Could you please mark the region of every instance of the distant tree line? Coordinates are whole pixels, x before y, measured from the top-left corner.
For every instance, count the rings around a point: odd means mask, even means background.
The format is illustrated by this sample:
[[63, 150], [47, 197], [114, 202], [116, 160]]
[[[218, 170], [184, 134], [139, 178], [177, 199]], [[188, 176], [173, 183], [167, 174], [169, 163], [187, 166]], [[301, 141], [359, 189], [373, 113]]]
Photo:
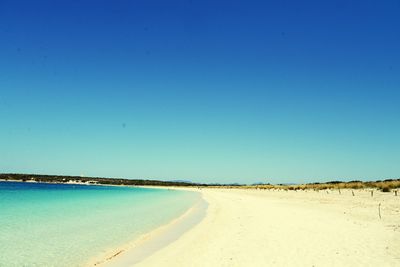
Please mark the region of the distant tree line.
[[92, 177], [73, 176], [51, 175], [29, 174], [19, 174], [9, 173], [7, 174], [0, 174], [0, 180], [33, 181], [47, 183], [67, 183], [70, 181], [92, 184], [111, 185], [151, 186], [181, 186], [210, 187], [233, 188], [245, 188], [268, 189], [299, 190], [313, 189], [314, 190], [337, 189], [351, 189], [374, 188], [379, 189], [385, 192], [388, 192], [394, 189], [400, 188], [400, 179], [391, 179], [372, 181], [364, 181], [355, 180], [346, 182], [342, 181], [332, 181], [319, 183], [319, 182], [304, 184], [281, 184], [275, 185], [267, 183], [257, 183], [250, 185], [236, 184], [238, 183], [224, 184], [216, 183], [208, 184], [194, 183], [186, 181], [182, 181], [178, 180], [174, 181], [163, 181], [157, 180], [135, 179], [110, 178]]
[[188, 182], [174, 181], [144, 180], [146, 179], [131, 179], [113, 178], [91, 177], [72, 176], [54, 175], [27, 174], [22, 174], [9, 173], [5, 174], [0, 174], [0, 180], [33, 181], [47, 183], [66, 183], [70, 181], [75, 181], [85, 183], [92, 183], [106, 185], [120, 185], [153, 186], [207, 186], [204, 184], [200, 184]]

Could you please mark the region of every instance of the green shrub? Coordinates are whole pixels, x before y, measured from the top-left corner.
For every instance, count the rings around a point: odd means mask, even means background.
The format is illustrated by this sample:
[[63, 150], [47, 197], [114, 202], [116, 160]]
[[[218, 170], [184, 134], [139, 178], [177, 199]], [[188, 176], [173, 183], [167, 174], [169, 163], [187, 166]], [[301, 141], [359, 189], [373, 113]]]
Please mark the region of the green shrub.
[[381, 188], [381, 191], [384, 192], [390, 192], [391, 191], [389, 187], [387, 186], [385, 186]]

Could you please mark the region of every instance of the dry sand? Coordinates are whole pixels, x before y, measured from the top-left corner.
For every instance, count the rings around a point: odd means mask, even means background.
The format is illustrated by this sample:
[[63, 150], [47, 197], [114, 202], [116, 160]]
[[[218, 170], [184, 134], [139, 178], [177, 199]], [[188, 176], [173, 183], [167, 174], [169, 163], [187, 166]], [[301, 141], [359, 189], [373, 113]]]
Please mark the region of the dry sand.
[[[369, 190], [356, 190], [353, 197], [350, 190], [342, 190], [341, 194], [337, 191], [283, 191], [228, 189], [202, 189], [203, 197], [209, 204], [205, 218], [178, 238], [139, 262], [136, 266], [280, 266], [400, 266], [400, 196], [396, 197], [391, 193], [383, 193], [375, 191], [372, 198]], [[122, 266], [111, 261], [111, 266]], [[379, 202], [381, 216], [379, 218]], [[127, 251], [125, 257], [132, 252]]]

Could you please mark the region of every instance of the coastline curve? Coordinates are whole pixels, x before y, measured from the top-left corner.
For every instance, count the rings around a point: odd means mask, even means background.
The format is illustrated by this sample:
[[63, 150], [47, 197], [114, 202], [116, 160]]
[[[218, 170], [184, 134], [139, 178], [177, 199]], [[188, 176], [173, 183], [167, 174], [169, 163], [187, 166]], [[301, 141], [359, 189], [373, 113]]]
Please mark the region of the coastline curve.
[[208, 202], [203, 197], [201, 192], [192, 190], [200, 195], [198, 201], [184, 213], [177, 218], [174, 219], [168, 223], [157, 228], [143, 235], [129, 243], [114, 250], [113, 251], [96, 258], [89, 261], [85, 266], [116, 267], [130, 266], [135, 265], [159, 250], [167, 246], [178, 239], [194, 226], [198, 224], [201, 220], [205, 218], [208, 206]]

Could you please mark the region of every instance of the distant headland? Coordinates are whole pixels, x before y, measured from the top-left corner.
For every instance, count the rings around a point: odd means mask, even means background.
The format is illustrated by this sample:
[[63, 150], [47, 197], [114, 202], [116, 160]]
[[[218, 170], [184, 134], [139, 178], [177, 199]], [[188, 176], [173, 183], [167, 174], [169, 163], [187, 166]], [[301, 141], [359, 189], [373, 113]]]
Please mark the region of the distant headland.
[[0, 175], [0, 180], [9, 181], [33, 182], [52, 183], [82, 184], [93, 185], [119, 185], [142, 186], [191, 186], [196, 185], [198, 186], [203, 184], [197, 184], [186, 181], [163, 181], [157, 180], [135, 179], [112, 178], [96, 177], [73, 176], [57, 175], [28, 174], [5, 173]]
[[194, 187], [212, 187], [231, 188], [254, 189], [292, 190], [314, 190], [316, 191], [323, 190], [358, 189], [375, 189], [387, 192], [400, 188], [400, 178], [371, 181], [361, 181], [357, 180], [349, 181], [333, 181], [318, 183], [320, 182], [301, 184], [281, 184], [259, 183], [249, 185], [241, 184], [224, 184], [214, 183], [210, 184], [202, 183], [196, 183], [184, 180], [173, 180], [169, 181], [142, 179], [111, 178], [97, 177], [74, 176], [56, 175], [28, 174], [6, 173], [0, 174], [0, 181], [40, 182], [45, 183], [58, 183], [75, 184], [98, 185], [154, 186]]

